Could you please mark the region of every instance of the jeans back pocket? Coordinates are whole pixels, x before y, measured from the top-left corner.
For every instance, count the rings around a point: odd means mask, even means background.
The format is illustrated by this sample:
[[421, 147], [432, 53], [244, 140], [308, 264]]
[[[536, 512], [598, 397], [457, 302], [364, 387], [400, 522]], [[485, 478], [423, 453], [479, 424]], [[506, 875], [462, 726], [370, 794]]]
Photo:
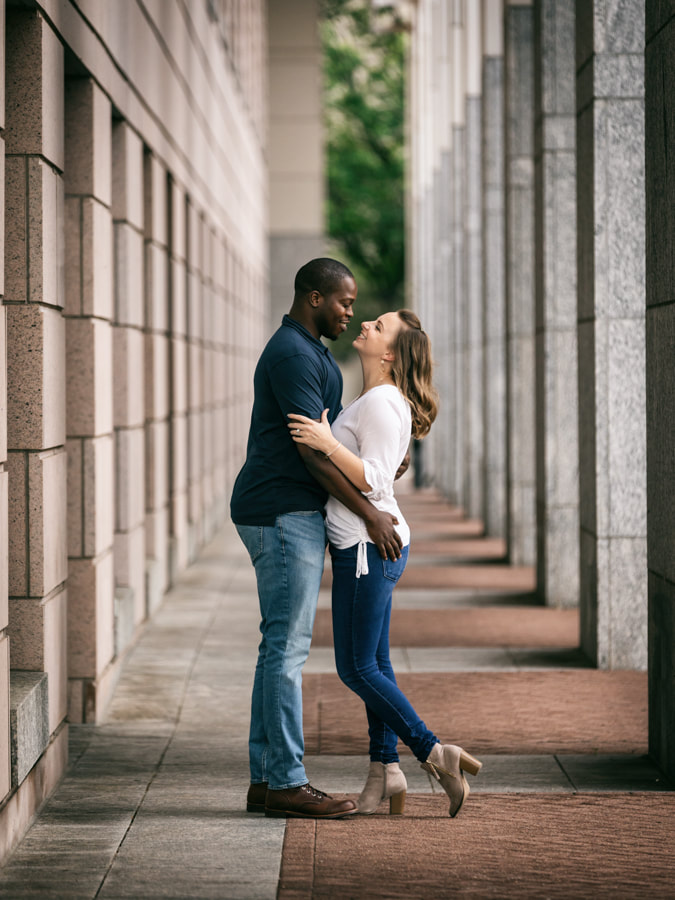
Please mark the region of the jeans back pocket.
[[401, 557], [397, 561], [392, 561], [388, 559], [382, 560], [383, 570], [383, 574], [386, 579], [396, 583], [400, 578], [406, 566], [408, 555], [408, 548], [407, 546], [402, 549]]

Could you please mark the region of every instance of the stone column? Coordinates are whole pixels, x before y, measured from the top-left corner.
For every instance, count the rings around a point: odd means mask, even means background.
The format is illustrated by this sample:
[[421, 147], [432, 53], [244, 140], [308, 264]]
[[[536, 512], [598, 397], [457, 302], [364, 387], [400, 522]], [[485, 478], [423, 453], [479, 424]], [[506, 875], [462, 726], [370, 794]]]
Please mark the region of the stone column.
[[272, 0], [268, 4], [269, 76], [269, 122], [270, 223], [271, 329], [275, 330], [292, 302], [294, 276], [299, 267], [312, 258], [324, 255], [324, 205], [325, 199], [321, 96], [321, 52], [318, 30], [318, 0]]
[[649, 748], [651, 754], [671, 779], [675, 778], [675, 626], [675, 519], [675, 457], [673, 453], [673, 423], [675, 419], [675, 369], [673, 365], [675, 342], [675, 224], [672, 213], [675, 203], [675, 164], [672, 151], [672, 132], [669, 126], [675, 115], [675, 97], [671, 88], [675, 81], [675, 12], [663, 6], [647, 4], [645, 72], [646, 200], [646, 326], [648, 553], [649, 631]]
[[481, 125], [482, 133], [483, 229], [482, 233], [483, 261], [484, 351], [485, 392], [484, 399], [485, 477], [485, 528], [490, 536], [507, 537], [506, 457], [507, 440], [506, 419], [506, 336], [504, 222], [504, 66], [502, 0], [483, 0], [483, 88]]
[[214, 491], [214, 467], [215, 461], [214, 430], [214, 356], [217, 332], [214, 307], [216, 294], [214, 263], [216, 235], [209, 223], [205, 220], [203, 233], [204, 241], [203, 281], [204, 303], [202, 322], [202, 409], [201, 413], [202, 425], [202, 467], [201, 492], [203, 500], [202, 517], [202, 535], [205, 542], [213, 533], [215, 525], [216, 499], [217, 495]]
[[[7, 531], [6, 526], [0, 547], [0, 803], [9, 792], [11, 785], [10, 732], [10, 694], [9, 645], [8, 563], [9, 565]], [[4, 304], [0, 308], [0, 515], [3, 525], [8, 522], [8, 482], [6, 414], [7, 410], [6, 377], [6, 316]], [[4, 138], [1, 152], [4, 169]]]
[[458, 366], [457, 313], [458, 295], [455, 275], [456, 261], [455, 251], [456, 205], [454, 126], [452, 83], [453, 72], [451, 53], [454, 32], [455, 0], [442, 0], [436, 4], [431, 4], [426, 52], [431, 48], [431, 64], [428, 74], [429, 109], [430, 119], [428, 169], [429, 191], [427, 201], [432, 217], [426, 245], [427, 266], [432, 278], [430, 294], [433, 311], [434, 356], [439, 360], [440, 428], [435, 429], [434, 480], [451, 502], [458, 503], [457, 467], [458, 439], [458, 399], [456, 376]]
[[411, 189], [414, 221], [411, 233], [415, 251], [412, 263], [412, 304], [418, 311], [424, 327], [431, 336], [435, 363], [435, 383], [440, 396], [439, 415], [429, 438], [416, 445], [415, 463], [417, 479], [427, 483], [432, 480], [441, 491], [452, 498], [452, 478], [450, 473], [454, 471], [454, 397], [452, 377], [454, 353], [453, 325], [454, 299], [450, 231], [451, 189], [451, 120], [449, 99], [450, 79], [448, 50], [451, 0], [422, 4], [416, 9], [411, 50], [410, 112], [413, 122], [410, 132], [413, 169]]
[[645, 416], [645, 269], [644, 118], [643, 76], [644, 62], [644, 2], [628, 0], [617, 7], [596, 0], [576, 3], [578, 284], [581, 628], [583, 649], [600, 668], [641, 668], [647, 665], [647, 605]]
[[232, 319], [235, 344], [232, 349], [234, 396], [233, 421], [234, 419], [233, 449], [234, 459], [238, 461], [233, 474], [236, 475], [246, 455], [246, 446], [251, 414], [253, 376], [260, 352], [262, 332], [265, 327], [263, 315], [263, 297], [259, 295], [253, 303], [246, 293], [245, 268], [238, 249], [233, 246], [230, 261], [230, 287], [232, 302]]
[[465, 391], [467, 354], [466, 350], [467, 322], [465, 276], [464, 212], [466, 170], [465, 145], [465, 80], [464, 15], [465, 3], [461, 0], [452, 0], [449, 55], [451, 63], [450, 76], [450, 102], [452, 131], [451, 148], [450, 196], [451, 248], [452, 269], [450, 280], [453, 298], [451, 326], [451, 340], [453, 348], [453, 366], [450, 373], [454, 407], [450, 438], [453, 448], [453, 467], [450, 473], [452, 489], [451, 497], [460, 507], [465, 505], [466, 462], [465, 449], [467, 429], [467, 416]]
[[236, 429], [238, 418], [238, 406], [240, 402], [236, 377], [237, 368], [240, 363], [235, 336], [235, 306], [232, 281], [233, 260], [231, 247], [226, 238], [223, 245], [224, 265], [224, 293], [225, 307], [224, 312], [225, 322], [224, 345], [226, 354], [224, 391], [225, 411], [225, 428], [227, 443], [226, 468], [226, 477], [230, 496], [236, 476], [245, 458], [245, 447], [241, 444]]
[[537, 583], [539, 596], [550, 606], [573, 606], [578, 604], [579, 582], [579, 521], [576, 295], [576, 211], [574, 0], [536, 0], [535, 5], [535, 289], [536, 322], [537, 536]]
[[508, 520], [508, 545], [511, 562], [520, 565], [535, 565], [536, 557], [534, 351], [535, 347], [534, 284], [534, 88], [533, 65], [533, 12], [531, 3], [520, 0], [508, 0], [505, 9], [505, 75], [506, 279], [507, 340]]
[[[5, 282], [7, 360], [7, 462], [3, 493], [8, 486], [9, 596], [8, 629], [12, 669], [34, 672], [32, 687], [36, 688], [36, 717], [31, 723], [37, 751], [29, 768], [46, 748], [48, 738], [60, 729], [67, 712], [67, 686], [65, 669], [67, 548], [66, 544], [65, 355], [63, 264], [63, 49], [59, 39], [39, 12], [7, 9], [7, 116], [5, 124]], [[0, 672], [7, 672], [7, 640], [0, 641]], [[48, 681], [48, 698], [42, 694]]]
[[212, 364], [213, 417], [212, 436], [214, 497], [219, 498], [217, 514], [220, 520], [226, 519], [229, 515], [230, 482], [228, 476], [229, 455], [228, 450], [228, 433], [227, 418], [229, 406], [228, 387], [228, 370], [229, 356], [227, 348], [227, 310], [226, 243], [223, 235], [216, 232], [214, 251], [214, 289], [213, 308], [214, 322], [212, 334], [213, 349]]
[[187, 424], [188, 394], [187, 337], [187, 309], [186, 305], [187, 289], [187, 202], [185, 193], [173, 178], [170, 182], [169, 205], [169, 246], [170, 250], [169, 311], [169, 397], [170, 419], [169, 442], [169, 494], [170, 516], [169, 581], [173, 583], [177, 572], [184, 568], [189, 558], [188, 515], [188, 428]]
[[66, 141], [65, 189], [66, 193], [66, 294], [68, 481], [68, 540], [69, 554], [68, 615], [69, 712], [71, 722], [95, 721], [105, 703], [111, 686], [104, 676], [114, 655], [114, 604], [113, 537], [115, 518], [113, 412], [112, 394], [113, 354], [111, 321], [113, 317], [111, 186], [111, 103], [92, 79], [80, 78], [66, 81], [65, 123]]
[[206, 541], [212, 532], [212, 519], [214, 512], [212, 415], [213, 403], [212, 353], [214, 330], [214, 275], [213, 271], [214, 233], [209, 220], [205, 217], [203, 223], [203, 266], [202, 270], [203, 304], [201, 327], [201, 362], [202, 384], [201, 408], [200, 412], [202, 444], [200, 489], [202, 498], [201, 527], [202, 540]]
[[143, 186], [144, 194], [145, 298], [145, 365], [144, 380], [145, 402], [145, 470], [146, 597], [149, 613], [159, 605], [169, 581], [168, 555], [169, 533], [169, 352], [170, 345], [169, 316], [168, 182], [167, 172], [153, 153], [145, 152]]
[[114, 243], [113, 414], [115, 450], [115, 494], [116, 498], [114, 552], [115, 596], [115, 654], [120, 655], [130, 642], [137, 627], [146, 617], [145, 574], [145, 488], [144, 329], [144, 231], [143, 146], [140, 138], [125, 122], [117, 120], [113, 127], [113, 185], [112, 204]]
[[482, 232], [482, 194], [481, 171], [482, 166], [481, 93], [481, 71], [482, 53], [480, 4], [470, 1], [466, 6], [466, 29], [465, 33], [466, 61], [464, 215], [466, 340], [465, 373], [466, 377], [465, 388], [466, 407], [464, 451], [465, 461], [465, 479], [464, 502], [468, 515], [474, 518], [482, 518], [484, 514], [484, 481], [485, 475], [483, 405], [484, 396], [483, 311]]
[[210, 280], [211, 294], [210, 311], [206, 326], [206, 418], [204, 443], [207, 449], [205, 464], [204, 496], [208, 498], [206, 537], [211, 538], [217, 528], [230, 515], [226, 506], [231, 499], [225, 488], [225, 460], [223, 454], [223, 443], [221, 439], [224, 402], [224, 388], [221, 382], [225, 350], [223, 295], [225, 282], [222, 276], [222, 261], [221, 238], [219, 231], [214, 228], [211, 232], [211, 253]]
[[436, 447], [434, 471], [436, 484], [451, 502], [457, 503], [456, 467], [457, 463], [457, 397], [454, 377], [457, 366], [457, 351], [455, 334], [456, 318], [456, 289], [454, 275], [454, 235], [453, 220], [454, 212], [453, 155], [449, 146], [441, 150], [431, 175], [431, 185], [426, 202], [431, 220], [427, 248], [427, 264], [430, 274], [430, 294], [433, 304], [434, 357], [437, 361], [438, 389], [441, 399], [440, 413], [434, 436]]
[[187, 379], [188, 383], [187, 406], [188, 450], [188, 547], [189, 559], [193, 558], [202, 538], [202, 524], [203, 502], [202, 492], [203, 458], [202, 412], [203, 402], [203, 351], [202, 347], [205, 289], [203, 273], [205, 245], [204, 238], [205, 227], [203, 215], [188, 201], [187, 227], [188, 247], [187, 268], [188, 274], [187, 311]]
[[[0, 303], [0, 519], [4, 532], [0, 540], [0, 805], [10, 789], [11, 778], [9, 704], [10, 677], [9, 664], [9, 636], [8, 569], [9, 563], [7, 530], [8, 514], [7, 412], [7, 393], [6, 312], [4, 303]], [[4, 207], [5, 159], [5, 8], [3, 3], [0, 12], [0, 199]], [[5, 296], [4, 280], [5, 232], [4, 222], [0, 222], [0, 295]]]

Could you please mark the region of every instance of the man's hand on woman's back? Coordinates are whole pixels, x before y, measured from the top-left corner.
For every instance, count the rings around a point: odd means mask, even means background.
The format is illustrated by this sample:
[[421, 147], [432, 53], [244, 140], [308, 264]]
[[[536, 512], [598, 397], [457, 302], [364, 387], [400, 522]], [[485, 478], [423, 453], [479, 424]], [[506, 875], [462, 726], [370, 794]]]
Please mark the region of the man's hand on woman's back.
[[395, 561], [401, 557], [402, 540], [396, 531], [394, 526], [398, 524], [398, 519], [389, 513], [372, 508], [374, 513], [365, 520], [366, 528], [371, 539], [378, 548], [382, 559], [388, 559]]

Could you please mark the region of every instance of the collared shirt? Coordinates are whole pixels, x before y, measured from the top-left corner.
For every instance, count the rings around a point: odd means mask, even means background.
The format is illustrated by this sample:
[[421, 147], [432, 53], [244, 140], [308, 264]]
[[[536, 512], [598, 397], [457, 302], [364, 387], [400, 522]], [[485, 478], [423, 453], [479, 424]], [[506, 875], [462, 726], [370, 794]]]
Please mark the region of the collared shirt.
[[331, 425], [341, 409], [342, 375], [329, 349], [307, 331], [300, 323], [285, 315], [279, 328], [268, 342], [259, 359], [254, 376], [254, 400], [249, 431], [246, 461], [236, 480], [231, 500], [231, 516], [234, 523], [245, 525], [274, 525], [275, 517], [286, 512], [323, 510], [328, 495], [309, 473], [290, 435], [287, 415], [293, 411], [318, 420], [324, 408], [328, 408]]

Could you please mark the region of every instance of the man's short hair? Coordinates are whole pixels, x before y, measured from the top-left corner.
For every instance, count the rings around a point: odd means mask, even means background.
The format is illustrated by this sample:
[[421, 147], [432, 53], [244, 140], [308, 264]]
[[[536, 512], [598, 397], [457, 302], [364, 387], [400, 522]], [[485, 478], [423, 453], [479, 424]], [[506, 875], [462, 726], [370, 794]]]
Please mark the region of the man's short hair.
[[305, 296], [315, 290], [325, 297], [339, 288], [343, 280], [347, 277], [353, 278], [352, 272], [342, 263], [330, 258], [317, 258], [308, 262], [298, 270], [295, 279], [294, 288], [296, 297]]

